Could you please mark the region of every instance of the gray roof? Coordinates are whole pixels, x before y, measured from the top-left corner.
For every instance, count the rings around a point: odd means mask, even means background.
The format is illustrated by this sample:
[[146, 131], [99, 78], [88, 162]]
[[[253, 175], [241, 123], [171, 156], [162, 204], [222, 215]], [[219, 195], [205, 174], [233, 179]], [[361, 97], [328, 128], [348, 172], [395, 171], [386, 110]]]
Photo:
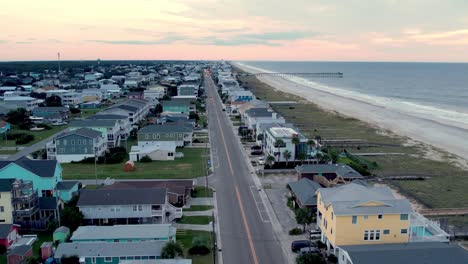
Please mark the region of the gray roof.
[[71, 110], [67, 107], [37, 107], [32, 110], [34, 111], [50, 111], [54, 112], [59, 111], [67, 111]]
[[32, 246], [28, 245], [22, 245], [18, 246], [11, 248], [9, 253], [7, 254], [10, 255], [15, 255], [24, 256], [28, 251], [32, 249]]
[[101, 120], [98, 122], [95, 121], [90, 119], [87, 119], [83, 120], [78, 120], [71, 122], [69, 126], [72, 127], [114, 127], [116, 122], [117, 121], [112, 119], [108, 120]]
[[98, 256], [103, 257], [134, 256], [160, 256], [162, 247], [168, 242], [164, 241], [140, 241], [138, 242], [127, 242], [123, 243], [117, 242], [108, 242], [104, 243], [100, 242], [82, 242], [64, 243], [60, 243], [55, 253], [55, 258], [60, 258], [64, 256], [69, 256], [76, 255], [82, 257], [94, 257]]
[[10, 161], [0, 160], [0, 169], [2, 169], [12, 163], [14, 163], [19, 166], [41, 177], [53, 177], [55, 173], [55, 171], [57, 164], [58, 164], [56, 160], [31, 160], [26, 157], [22, 157], [14, 161]]
[[166, 200], [166, 188], [128, 188], [126, 189], [111, 189], [81, 190], [79, 200], [77, 206], [112, 205], [126, 205], [149, 204], [164, 204]]
[[[404, 199], [396, 199], [388, 187], [372, 187], [351, 183], [336, 187], [328, 188], [321, 188], [316, 191], [321, 193], [321, 198], [325, 205], [327, 206], [331, 204], [336, 215], [356, 215], [379, 214], [408, 214], [414, 212], [408, 200]], [[361, 206], [361, 205], [369, 202], [376, 202], [384, 204], [380, 206]]]
[[316, 192], [321, 186], [317, 182], [310, 180], [306, 178], [302, 178], [302, 179], [296, 182], [292, 182], [288, 184], [296, 197], [304, 205], [310, 205], [314, 206], [317, 205], [317, 199]]
[[192, 129], [184, 125], [173, 125], [165, 124], [163, 125], [152, 125], [146, 126], [142, 128], [138, 131], [138, 134], [149, 133], [163, 133], [172, 132], [177, 133], [190, 132], [194, 131]]
[[176, 106], [185, 105], [189, 106], [193, 102], [195, 102], [195, 99], [183, 98], [173, 98], [170, 100], [165, 100], [161, 101], [161, 104], [164, 106]]
[[246, 109], [245, 114], [250, 116], [251, 117], [271, 117], [274, 112], [271, 111], [267, 108], [251, 108], [247, 110]]
[[304, 164], [296, 167], [296, 171], [300, 173], [336, 173], [336, 174], [345, 178], [363, 178], [363, 176], [359, 173], [349, 166], [345, 164]]
[[14, 224], [0, 224], [0, 239], [6, 238], [8, 235], [13, 225]]
[[97, 138], [101, 136], [102, 134], [103, 133], [89, 128], [83, 127], [72, 131], [70, 131], [56, 137], [58, 140], [58, 138], [62, 138], [71, 135], [78, 135], [89, 138]]
[[123, 115], [109, 114], [97, 114], [87, 118], [89, 119], [106, 120], [125, 120], [129, 117]]
[[64, 226], [61, 226], [57, 228], [54, 232], [54, 233], [56, 232], [69, 234], [70, 233], [70, 229], [68, 227]]
[[340, 248], [348, 252], [353, 263], [364, 264], [373, 264], [377, 263], [382, 264], [407, 263], [416, 264], [438, 264], [442, 263], [447, 264], [453, 264], [468, 263], [468, 251], [456, 245], [451, 245], [439, 242], [419, 242], [415, 243], [405, 243], [387, 244], [369, 245], [347, 246], [341, 246]]
[[80, 183], [78, 181], [74, 181], [68, 180], [70, 181], [62, 181], [58, 183], [57, 182], [56, 188], [59, 190], [69, 190], [71, 189], [76, 185]]
[[124, 239], [149, 239], [166, 238], [172, 236], [174, 236], [176, 232], [176, 228], [171, 226], [171, 224], [142, 224], [138, 225], [126, 225], [104, 226], [80, 226], [73, 234], [71, 238], [72, 241], [79, 240], [100, 240], [107, 239], [105, 240]]

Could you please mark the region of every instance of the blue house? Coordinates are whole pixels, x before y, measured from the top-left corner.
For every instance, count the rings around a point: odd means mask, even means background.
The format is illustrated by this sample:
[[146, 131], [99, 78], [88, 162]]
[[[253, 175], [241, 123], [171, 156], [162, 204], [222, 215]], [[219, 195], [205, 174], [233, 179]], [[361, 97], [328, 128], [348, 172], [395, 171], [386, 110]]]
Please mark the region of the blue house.
[[62, 184], [59, 185], [60, 189], [57, 188], [57, 185], [62, 182], [62, 168], [56, 160], [33, 160], [23, 157], [13, 161], [0, 161], [0, 179], [8, 179], [13, 177], [20, 180], [32, 182], [34, 190], [36, 190], [39, 198], [46, 197], [58, 197], [65, 202], [69, 201], [73, 193], [77, 191], [78, 186], [78, 182], [67, 183], [67, 187], [63, 187]]
[[0, 134], [2, 134], [10, 130], [11, 128], [11, 127], [10, 123], [6, 122], [2, 120], [0, 120]]

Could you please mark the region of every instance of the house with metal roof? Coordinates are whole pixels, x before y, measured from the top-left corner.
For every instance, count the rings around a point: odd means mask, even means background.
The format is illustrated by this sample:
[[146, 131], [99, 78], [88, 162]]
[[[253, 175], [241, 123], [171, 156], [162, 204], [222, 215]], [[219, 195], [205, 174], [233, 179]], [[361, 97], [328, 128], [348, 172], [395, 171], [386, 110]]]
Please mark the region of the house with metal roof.
[[125, 243], [135, 241], [176, 241], [176, 228], [169, 224], [140, 224], [138, 225], [125, 225], [103, 226], [80, 226], [73, 234], [70, 240], [73, 242], [119, 242]]
[[343, 246], [417, 242], [425, 242], [432, 241], [445, 242], [449, 241], [449, 235], [435, 222], [427, 219], [413, 210], [408, 200], [395, 198], [391, 190], [387, 187], [366, 186], [352, 183], [330, 188], [321, 188], [317, 190], [317, 225], [321, 231], [321, 241], [327, 245], [328, 249], [333, 249], [335, 254], [338, 248]]
[[150, 101], [144, 100], [131, 99], [118, 104], [100, 112], [100, 114], [104, 114], [123, 115], [127, 117], [129, 121], [132, 125], [137, 123], [143, 119], [148, 113], [153, 104]]
[[119, 130], [119, 135], [121, 140], [126, 140], [130, 134], [130, 133], [132, 129], [132, 125], [128, 119], [127, 116], [124, 115], [108, 114], [99, 113], [87, 118], [89, 120], [94, 120], [92, 121], [101, 120], [114, 120], [117, 122]]
[[195, 100], [194, 99], [186, 98], [174, 98], [170, 100], [165, 100], [161, 101], [161, 102], [163, 109], [163, 113], [183, 113], [187, 114], [191, 112], [195, 112], [196, 110]]
[[[308, 139], [297, 129], [288, 127], [271, 127], [265, 130], [263, 143], [264, 151], [267, 156], [271, 156], [275, 157], [276, 162], [281, 163], [285, 162], [287, 163], [293, 161], [306, 160], [309, 148], [307, 144]], [[295, 144], [295, 139], [299, 140], [297, 144]]]
[[61, 258], [73, 256], [78, 256], [80, 263], [92, 264], [101, 264], [108, 263], [112, 264], [125, 263], [125, 260], [145, 261], [154, 260], [161, 258], [161, 250], [167, 242], [165, 241], [140, 241], [136, 242], [126, 242], [128, 243], [110, 242], [105, 243], [99, 242], [84, 242], [60, 243], [56, 249], [54, 257], [57, 262], [61, 264]]
[[182, 209], [173, 206], [168, 202], [167, 195], [167, 189], [163, 188], [127, 188], [125, 189], [111, 189], [81, 190], [79, 200], [77, 206], [83, 214], [85, 219], [91, 224], [142, 224], [156, 224], [169, 222], [177, 218], [182, 217]]
[[79, 129], [72, 130], [56, 137], [51, 141], [46, 144], [47, 156], [47, 160], [56, 160], [62, 163], [69, 163], [73, 161], [80, 161], [84, 159], [98, 157], [104, 154], [109, 149], [105, 140], [105, 136], [102, 132], [89, 128], [77, 128]]
[[349, 166], [345, 164], [304, 164], [296, 167], [298, 179], [307, 178], [315, 181], [326, 187], [331, 187], [340, 184], [348, 183], [358, 179], [364, 179], [364, 177], [358, 172]]
[[388, 244], [342, 246], [339, 251], [338, 258], [338, 264], [373, 264], [377, 263], [382, 264], [407, 263], [416, 264], [438, 264], [442, 263], [447, 264], [451, 264], [468, 263], [468, 251], [462, 248], [458, 245], [436, 242], [423, 242], [419, 243], [400, 243]]
[[256, 129], [256, 125], [258, 122], [263, 123], [273, 123], [275, 122], [284, 123], [284, 118], [278, 115], [277, 113], [272, 110], [268, 108], [258, 107], [254, 107], [247, 110], [243, 113], [241, 117], [243, 122], [248, 128], [253, 130]]

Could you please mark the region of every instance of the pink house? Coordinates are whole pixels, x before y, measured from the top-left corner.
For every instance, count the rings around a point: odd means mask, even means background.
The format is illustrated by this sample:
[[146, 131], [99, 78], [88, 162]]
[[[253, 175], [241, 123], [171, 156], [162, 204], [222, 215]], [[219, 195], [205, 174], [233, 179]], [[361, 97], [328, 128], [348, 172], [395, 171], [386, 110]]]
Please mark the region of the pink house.
[[18, 237], [18, 226], [13, 224], [0, 224], [0, 244], [5, 246], [7, 250], [13, 243], [17, 241]]

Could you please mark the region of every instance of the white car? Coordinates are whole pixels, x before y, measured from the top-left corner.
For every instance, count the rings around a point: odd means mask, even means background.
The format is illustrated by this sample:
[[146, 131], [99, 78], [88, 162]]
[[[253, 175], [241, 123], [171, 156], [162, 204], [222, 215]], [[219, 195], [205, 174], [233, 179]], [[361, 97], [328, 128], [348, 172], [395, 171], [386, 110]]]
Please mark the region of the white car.
[[258, 158], [258, 164], [260, 165], [264, 165], [265, 163], [265, 157], [262, 156]]

